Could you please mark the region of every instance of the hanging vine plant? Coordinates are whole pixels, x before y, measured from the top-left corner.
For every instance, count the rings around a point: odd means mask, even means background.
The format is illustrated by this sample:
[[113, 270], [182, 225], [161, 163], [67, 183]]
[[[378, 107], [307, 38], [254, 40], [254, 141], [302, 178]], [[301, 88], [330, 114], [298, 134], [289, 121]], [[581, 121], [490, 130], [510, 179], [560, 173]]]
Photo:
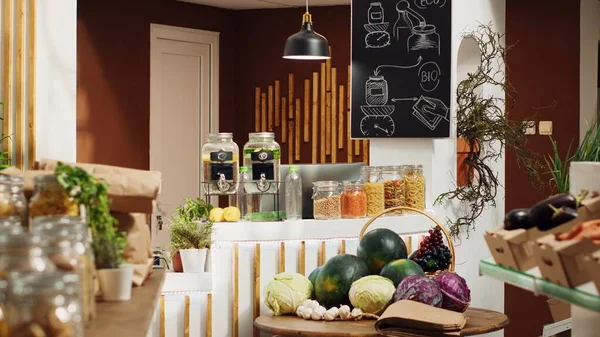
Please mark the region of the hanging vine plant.
[[[457, 103], [456, 116], [457, 136], [466, 142], [468, 150], [463, 163], [468, 168], [462, 172], [467, 177], [461, 177], [464, 183], [452, 190], [438, 196], [434, 205], [441, 205], [453, 201], [468, 206], [468, 210], [461, 212], [456, 219], [447, 218], [447, 225], [452, 236], [456, 238], [463, 233], [468, 237], [470, 232], [475, 229], [475, 222], [487, 207], [496, 207], [496, 198], [500, 184], [498, 173], [490, 166], [501, 157], [506, 148], [514, 151], [519, 166], [527, 171], [530, 179], [535, 185], [540, 185], [541, 181], [538, 173], [541, 166], [538, 154], [526, 147], [527, 141], [525, 133], [527, 126], [523, 121], [509, 120], [508, 113], [515, 103], [516, 91], [507, 78], [506, 54], [513, 47], [502, 45], [503, 34], [494, 31], [491, 24], [486, 25], [482, 24], [472, 31], [463, 34], [463, 38], [473, 39], [479, 47], [481, 58], [477, 69], [458, 84], [456, 95]], [[506, 95], [500, 96], [483, 94], [484, 88], [487, 93], [491, 90], [502, 92]]]

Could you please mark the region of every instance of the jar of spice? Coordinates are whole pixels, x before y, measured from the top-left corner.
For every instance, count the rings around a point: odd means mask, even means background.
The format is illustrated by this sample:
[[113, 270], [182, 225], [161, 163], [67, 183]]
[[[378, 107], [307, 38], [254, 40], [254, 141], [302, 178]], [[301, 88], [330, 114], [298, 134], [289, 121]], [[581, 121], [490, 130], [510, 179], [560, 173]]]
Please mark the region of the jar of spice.
[[94, 259], [89, 232], [88, 225], [81, 217], [75, 216], [45, 216], [34, 219], [31, 227], [31, 231], [42, 238], [46, 248], [44, 250], [59, 270], [73, 272], [77, 272], [80, 278], [81, 289], [80, 292], [83, 301], [82, 313], [85, 322], [89, 322], [95, 314], [95, 301], [94, 276], [95, 272]]
[[341, 206], [342, 218], [348, 219], [363, 218], [367, 215], [367, 196], [364, 190], [364, 183], [357, 181], [344, 181], [343, 186], [344, 186], [344, 190], [341, 196]]
[[77, 274], [60, 272], [52, 273], [15, 275], [10, 278], [7, 294], [7, 310], [8, 326], [11, 336], [18, 337], [40, 336], [47, 337], [83, 337], [84, 333], [79, 296], [79, 279]]
[[378, 167], [366, 166], [361, 169], [361, 181], [364, 182], [363, 188], [367, 197], [367, 216], [372, 216], [384, 210], [384, 183], [381, 174], [381, 169]]
[[237, 186], [239, 167], [239, 146], [234, 142], [232, 133], [214, 133], [209, 135], [207, 142], [202, 148], [202, 162], [203, 182], [205, 193], [212, 195], [227, 194], [235, 194]]
[[406, 165], [404, 171], [404, 176], [406, 188], [406, 206], [409, 207], [421, 210], [425, 210], [425, 179], [423, 173], [423, 169], [422, 165]]
[[35, 177], [35, 191], [33, 196], [30, 201], [29, 210], [30, 220], [40, 216], [57, 215], [63, 215], [74, 216], [79, 215], [79, 206], [77, 202], [69, 196], [63, 187], [58, 182], [55, 175], [51, 174], [52, 175], [44, 175]]
[[313, 183], [313, 210], [314, 218], [320, 220], [324, 220], [341, 219], [341, 184], [336, 181], [319, 181]]
[[280, 160], [281, 154], [279, 145], [275, 140], [275, 134], [270, 132], [249, 133], [249, 140], [245, 145], [243, 150], [244, 156], [244, 166], [249, 168], [252, 180], [251, 183], [244, 183], [246, 191], [251, 194], [268, 193], [276, 193], [278, 189], [278, 184], [280, 180]]
[[[384, 199], [385, 209], [387, 209], [402, 206], [406, 206], [405, 197], [406, 192], [404, 179], [403, 178], [403, 168], [400, 166], [387, 166], [382, 168], [382, 176], [384, 183]], [[395, 211], [391, 214], [403, 214], [402, 210]]]

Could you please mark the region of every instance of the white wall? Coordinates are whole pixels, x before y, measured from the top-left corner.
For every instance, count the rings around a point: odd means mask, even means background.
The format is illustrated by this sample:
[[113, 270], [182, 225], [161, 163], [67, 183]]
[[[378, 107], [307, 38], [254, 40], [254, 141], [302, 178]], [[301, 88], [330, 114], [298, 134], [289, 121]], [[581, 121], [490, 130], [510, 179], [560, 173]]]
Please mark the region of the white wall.
[[[427, 203], [430, 208], [436, 196], [454, 188], [456, 172], [456, 126], [453, 125], [450, 139], [371, 140], [371, 165], [406, 164], [423, 164], [427, 183]], [[472, 292], [472, 306], [504, 311], [504, 284], [478, 275], [478, 266], [480, 260], [491, 256], [483, 238], [484, 231], [501, 225], [504, 213], [504, 191], [500, 188], [496, 199], [497, 207], [485, 211], [476, 224], [477, 230], [471, 234], [470, 239], [464, 238], [456, 242], [457, 272], [466, 278]], [[455, 94], [457, 83], [457, 57], [461, 39], [461, 33], [482, 23], [492, 22], [496, 31], [505, 32], [505, 0], [462, 0], [453, 2], [452, 35], [452, 94], [451, 111], [455, 110]], [[443, 221], [447, 217], [454, 217], [452, 208], [435, 207], [436, 215], [439, 221]], [[499, 180], [502, 186], [505, 180], [504, 158], [491, 165], [499, 174]], [[503, 92], [491, 92], [485, 93], [503, 96]], [[502, 336], [502, 331], [491, 335]]]
[[77, 55], [76, 40], [77, 32], [77, 0], [37, 0], [36, 57], [36, 141], [37, 151], [36, 159], [47, 158], [74, 162], [76, 158], [76, 77]]
[[580, 17], [580, 110], [580, 140], [584, 137], [589, 125], [595, 122], [597, 118], [598, 106], [597, 72], [598, 70], [598, 46], [600, 22], [600, 3], [596, 0], [581, 0]]

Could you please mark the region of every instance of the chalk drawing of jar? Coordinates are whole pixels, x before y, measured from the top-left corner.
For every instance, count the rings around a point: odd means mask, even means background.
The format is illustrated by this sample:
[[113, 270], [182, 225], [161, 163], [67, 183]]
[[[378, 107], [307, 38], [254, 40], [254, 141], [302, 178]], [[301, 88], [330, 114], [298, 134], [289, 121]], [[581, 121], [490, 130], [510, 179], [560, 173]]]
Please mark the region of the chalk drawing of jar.
[[432, 25], [426, 24], [428, 25], [421, 25], [412, 27], [412, 35], [409, 37], [407, 46], [409, 51], [410, 52], [422, 50], [433, 49], [437, 50], [438, 55], [440, 55], [440, 37], [438, 33], [436, 33], [436, 27]]
[[370, 76], [366, 83], [366, 101], [369, 106], [382, 106], [387, 104], [388, 100], [388, 84], [383, 76]]

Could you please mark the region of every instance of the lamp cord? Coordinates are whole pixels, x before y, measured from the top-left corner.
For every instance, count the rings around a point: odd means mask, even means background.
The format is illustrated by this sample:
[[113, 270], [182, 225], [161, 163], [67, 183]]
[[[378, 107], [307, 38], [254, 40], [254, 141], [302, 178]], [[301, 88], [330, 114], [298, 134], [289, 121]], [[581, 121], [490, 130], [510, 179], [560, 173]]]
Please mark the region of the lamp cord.
[[306, 0], [306, 11], [308, 14], [309, 11], [308, 0]]

